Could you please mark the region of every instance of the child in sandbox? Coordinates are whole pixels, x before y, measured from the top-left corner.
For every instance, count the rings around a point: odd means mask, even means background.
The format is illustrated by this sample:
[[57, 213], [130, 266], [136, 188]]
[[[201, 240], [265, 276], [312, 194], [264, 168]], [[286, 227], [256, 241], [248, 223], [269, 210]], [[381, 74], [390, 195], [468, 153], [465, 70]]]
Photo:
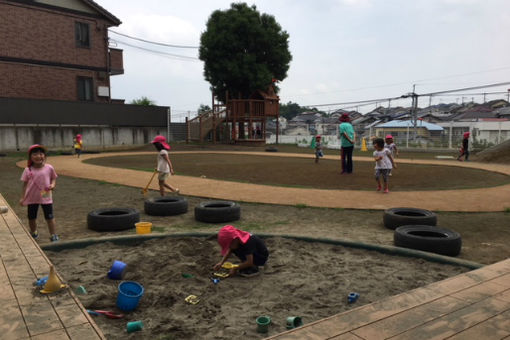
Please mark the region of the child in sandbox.
[[173, 187], [165, 182], [169, 175], [174, 173], [173, 166], [169, 158], [168, 154], [168, 150], [170, 150], [170, 146], [166, 142], [166, 137], [159, 135], [154, 138], [155, 139], [151, 142], [159, 152], [157, 160], [158, 179], [160, 191], [160, 195], [163, 196], [165, 195], [165, 188], [169, 189], [173, 192], [177, 194], [179, 193], [179, 189]]
[[214, 266], [214, 270], [219, 270], [231, 254], [232, 252], [238, 257], [241, 262], [237, 268], [230, 269], [229, 276], [234, 276], [238, 271], [240, 276], [248, 277], [258, 275], [259, 271], [258, 266], [263, 266], [268, 259], [269, 253], [263, 240], [260, 238], [252, 234], [238, 229], [230, 225], [226, 225], [219, 230], [218, 237], [218, 242], [221, 247], [222, 260]]

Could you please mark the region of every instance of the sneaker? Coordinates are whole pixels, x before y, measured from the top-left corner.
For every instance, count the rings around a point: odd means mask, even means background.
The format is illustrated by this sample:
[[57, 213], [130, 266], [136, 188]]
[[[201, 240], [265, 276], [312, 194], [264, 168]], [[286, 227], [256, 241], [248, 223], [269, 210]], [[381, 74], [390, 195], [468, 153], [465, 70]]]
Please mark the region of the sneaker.
[[243, 277], [251, 277], [259, 275], [259, 270], [257, 266], [247, 268], [239, 270], [239, 275]]
[[38, 237], [38, 231], [37, 230], [33, 232], [31, 232], [31, 236], [35, 239], [39, 238]]
[[60, 240], [59, 236], [57, 234], [53, 234], [52, 236], [51, 234], [50, 240], [51, 242], [55, 242]]
[[381, 191], [382, 189], [381, 185], [380, 187], [379, 185], [376, 190], [377, 191]]
[[384, 192], [385, 193], [389, 193], [389, 189], [385, 189]]
[[179, 194], [180, 192], [180, 191], [177, 187], [174, 192], [175, 194]]

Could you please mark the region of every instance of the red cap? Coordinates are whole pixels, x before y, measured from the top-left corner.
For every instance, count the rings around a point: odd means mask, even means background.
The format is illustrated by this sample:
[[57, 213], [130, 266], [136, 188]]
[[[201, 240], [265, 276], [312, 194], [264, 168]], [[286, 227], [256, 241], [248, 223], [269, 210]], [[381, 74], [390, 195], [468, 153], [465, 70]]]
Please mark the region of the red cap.
[[34, 149], [41, 149], [45, 155], [47, 153], [47, 149], [42, 145], [38, 144], [33, 144], [35, 145], [30, 146], [28, 150], [28, 156], [27, 167], [30, 167], [32, 164], [31, 158], [31, 154]]
[[339, 119], [340, 122], [350, 122], [350, 118], [348, 113], [343, 113]]
[[170, 150], [170, 146], [166, 143], [166, 139], [165, 137], [161, 135], [157, 135], [153, 140], [151, 143], [160, 143], [166, 150]]
[[221, 247], [221, 253], [223, 257], [228, 251], [233, 240], [238, 238], [243, 244], [247, 242], [250, 236], [250, 233], [240, 230], [236, 228], [231, 225], [226, 225], [219, 230], [218, 237], [218, 242]]
[[385, 138], [388, 139], [393, 139], [393, 136], [390, 134], [388, 134], [388, 136], [387, 134]]
[[314, 138], [318, 139], [321, 139], [321, 135], [318, 135]]

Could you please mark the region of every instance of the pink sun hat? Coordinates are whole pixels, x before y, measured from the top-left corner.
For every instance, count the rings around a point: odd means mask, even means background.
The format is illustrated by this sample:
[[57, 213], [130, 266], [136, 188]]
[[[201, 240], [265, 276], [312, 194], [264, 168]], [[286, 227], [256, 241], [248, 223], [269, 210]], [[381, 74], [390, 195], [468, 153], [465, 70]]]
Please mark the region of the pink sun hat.
[[218, 234], [218, 242], [221, 247], [221, 255], [224, 256], [228, 251], [233, 240], [238, 238], [243, 244], [247, 242], [250, 237], [250, 233], [240, 230], [236, 228], [231, 225], [226, 225], [221, 228]]
[[157, 135], [153, 140], [151, 143], [153, 144], [156, 143], [160, 143], [166, 150], [170, 150], [170, 146], [166, 143], [166, 139], [165, 137], [161, 135]]

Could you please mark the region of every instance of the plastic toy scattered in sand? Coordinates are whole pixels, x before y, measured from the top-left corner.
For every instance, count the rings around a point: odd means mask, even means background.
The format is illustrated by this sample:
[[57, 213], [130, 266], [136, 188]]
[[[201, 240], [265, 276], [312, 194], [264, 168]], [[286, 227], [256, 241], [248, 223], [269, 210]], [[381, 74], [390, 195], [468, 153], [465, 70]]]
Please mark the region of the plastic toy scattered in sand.
[[239, 266], [239, 265], [231, 263], [232, 262], [225, 262], [224, 264], [223, 262], [222, 268], [227, 269], [231, 269], [240, 267]]

